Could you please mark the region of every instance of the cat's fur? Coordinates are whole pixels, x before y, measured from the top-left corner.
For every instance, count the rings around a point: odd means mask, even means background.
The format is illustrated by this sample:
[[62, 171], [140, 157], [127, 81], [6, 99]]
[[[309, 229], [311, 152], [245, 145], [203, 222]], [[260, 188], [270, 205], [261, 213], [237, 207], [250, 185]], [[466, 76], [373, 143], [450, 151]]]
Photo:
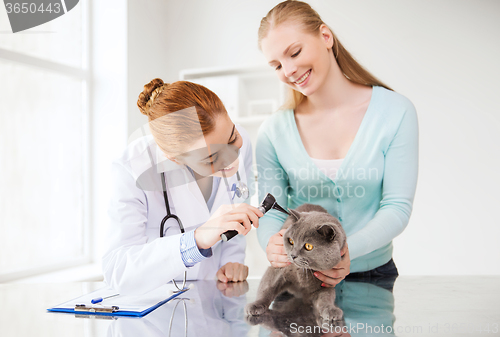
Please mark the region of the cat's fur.
[[[273, 332], [277, 331], [282, 332], [280, 336], [301, 337], [316, 337], [325, 336], [325, 327], [318, 324], [318, 320], [313, 311], [310, 303], [304, 303], [303, 299], [285, 293], [281, 296], [276, 297], [271, 306], [271, 309], [260, 315], [246, 317], [246, 322], [251, 325], [259, 325], [268, 330]], [[330, 332], [334, 331], [345, 326], [345, 320], [336, 320], [330, 323], [326, 329]], [[297, 330], [300, 326], [303, 331]], [[318, 330], [315, 326], [319, 326], [321, 328]], [[293, 322], [295, 325], [295, 332], [294, 329]]]
[[[341, 261], [341, 251], [346, 241], [346, 235], [339, 221], [321, 206], [309, 204], [300, 205], [296, 210], [290, 210], [291, 214], [284, 223], [282, 229], [287, 229], [283, 236], [285, 250], [289, 260], [292, 264], [282, 268], [269, 267], [260, 282], [256, 301], [247, 305], [245, 309], [247, 316], [261, 315], [267, 311], [272, 301], [280, 294], [286, 291], [303, 300], [305, 304], [311, 305], [319, 326], [342, 318], [342, 311], [334, 305], [335, 299], [335, 287], [321, 287], [322, 281], [313, 275], [314, 271], [327, 270], [331, 269]], [[304, 247], [306, 243], [312, 244], [314, 249], [307, 251]], [[294, 241], [292, 246], [289, 242], [290, 237]]]

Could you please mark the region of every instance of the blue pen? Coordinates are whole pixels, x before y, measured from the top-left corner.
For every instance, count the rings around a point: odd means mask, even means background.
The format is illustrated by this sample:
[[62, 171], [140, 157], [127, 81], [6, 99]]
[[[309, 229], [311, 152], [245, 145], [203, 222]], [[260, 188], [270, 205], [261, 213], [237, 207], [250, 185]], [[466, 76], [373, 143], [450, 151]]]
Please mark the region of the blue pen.
[[108, 296], [103, 298], [101, 297], [93, 299], [91, 301], [92, 304], [96, 304], [101, 302], [105, 299], [106, 299], [117, 296], [120, 294], [116, 294], [114, 295]]

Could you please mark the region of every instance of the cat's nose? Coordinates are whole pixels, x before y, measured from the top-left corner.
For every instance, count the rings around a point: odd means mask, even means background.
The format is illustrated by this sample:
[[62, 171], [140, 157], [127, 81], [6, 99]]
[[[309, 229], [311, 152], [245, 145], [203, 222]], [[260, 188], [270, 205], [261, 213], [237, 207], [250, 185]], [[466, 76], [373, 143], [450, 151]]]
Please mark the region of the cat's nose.
[[291, 255], [291, 257], [294, 261], [297, 257], [297, 255]]

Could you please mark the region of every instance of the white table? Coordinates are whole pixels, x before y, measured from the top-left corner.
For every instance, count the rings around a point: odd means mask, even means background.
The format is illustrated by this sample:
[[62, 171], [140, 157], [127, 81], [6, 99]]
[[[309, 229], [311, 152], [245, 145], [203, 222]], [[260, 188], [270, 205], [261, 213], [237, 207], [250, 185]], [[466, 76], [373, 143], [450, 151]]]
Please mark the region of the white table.
[[[339, 308], [344, 309], [346, 336], [381, 336], [385, 335], [410, 336], [500, 336], [500, 276], [438, 276], [420, 277], [400, 276], [396, 281], [392, 292], [368, 283], [346, 282], [337, 291]], [[169, 325], [175, 303], [168, 303], [143, 318], [98, 319], [78, 318], [70, 314], [58, 314], [45, 312], [47, 308], [103, 287], [102, 283], [56, 283], [50, 284], [0, 284], [0, 336], [51, 336], [86, 336], [169, 336]], [[188, 336], [269, 336], [271, 332], [260, 326], [252, 326], [245, 323], [243, 309], [246, 303], [254, 300], [260, 280], [249, 280], [244, 284], [238, 285], [238, 289], [220, 291], [221, 285], [214, 281], [196, 282], [195, 288], [187, 292], [183, 298], [190, 298], [186, 303], [188, 319]], [[184, 336], [184, 305], [181, 301], [177, 306], [172, 327], [172, 336]], [[387, 325], [391, 326], [392, 333], [388, 331]], [[231, 297], [245, 291], [243, 295]], [[271, 336], [281, 336], [276, 332]], [[300, 336], [297, 332], [291, 336]]]

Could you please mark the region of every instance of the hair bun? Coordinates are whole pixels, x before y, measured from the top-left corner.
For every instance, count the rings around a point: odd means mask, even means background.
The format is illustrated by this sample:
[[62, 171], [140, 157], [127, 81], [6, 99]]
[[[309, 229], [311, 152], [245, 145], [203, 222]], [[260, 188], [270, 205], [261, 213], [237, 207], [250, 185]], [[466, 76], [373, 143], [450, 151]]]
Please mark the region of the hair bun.
[[139, 108], [142, 114], [146, 115], [150, 115], [148, 113], [149, 108], [151, 105], [150, 101], [151, 97], [155, 91], [157, 89], [165, 85], [165, 84], [162, 79], [158, 78], [156, 78], [151, 81], [148, 84], [144, 85], [144, 90], [140, 93], [138, 98], [137, 105]]

